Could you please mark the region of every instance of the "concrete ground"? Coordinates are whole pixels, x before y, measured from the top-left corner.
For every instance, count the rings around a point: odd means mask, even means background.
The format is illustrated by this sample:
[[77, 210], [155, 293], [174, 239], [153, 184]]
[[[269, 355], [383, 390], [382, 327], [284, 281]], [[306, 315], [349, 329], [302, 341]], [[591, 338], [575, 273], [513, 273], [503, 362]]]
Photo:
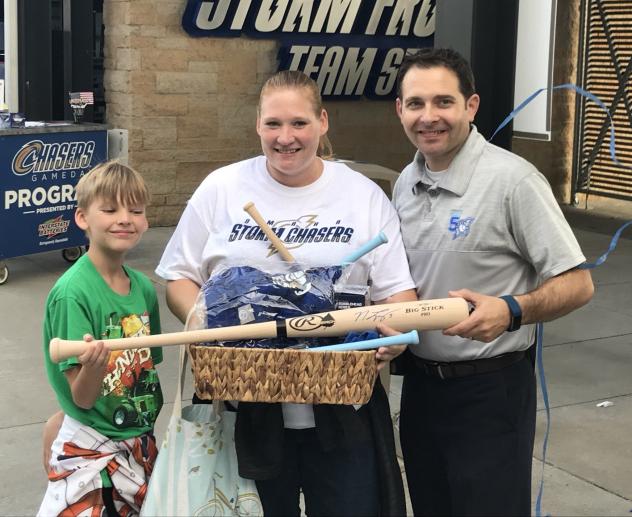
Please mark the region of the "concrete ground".
[[[551, 428], [544, 471], [543, 513], [553, 515], [628, 515], [632, 510], [632, 375], [632, 241], [624, 238], [606, 264], [593, 273], [597, 291], [591, 303], [573, 314], [545, 326], [545, 345], [544, 360], [551, 404]], [[0, 515], [33, 515], [38, 508], [47, 483], [41, 463], [41, 433], [44, 420], [58, 408], [47, 382], [42, 361], [41, 327], [45, 298], [56, 279], [68, 267], [57, 251], [9, 260], [10, 278], [0, 289], [0, 348], [6, 353], [0, 367], [0, 463], [5, 471], [0, 486]], [[165, 283], [154, 275], [153, 269], [173, 229], [156, 228], [149, 231], [138, 248], [130, 254], [128, 264], [148, 274], [154, 280], [161, 304], [164, 331], [177, 331], [181, 326], [164, 305]], [[589, 260], [595, 260], [608, 246], [611, 232], [616, 228], [617, 220], [588, 216], [572, 209], [567, 215]], [[157, 425], [157, 435], [161, 437], [172, 408], [176, 378], [176, 348], [165, 349], [165, 361], [159, 368], [166, 402]], [[546, 414], [540, 401], [534, 464], [534, 502], [541, 477], [542, 442], [546, 425]], [[397, 412], [400, 381], [393, 377], [391, 387], [392, 411]], [[612, 401], [611, 407], [597, 407], [603, 401]]]

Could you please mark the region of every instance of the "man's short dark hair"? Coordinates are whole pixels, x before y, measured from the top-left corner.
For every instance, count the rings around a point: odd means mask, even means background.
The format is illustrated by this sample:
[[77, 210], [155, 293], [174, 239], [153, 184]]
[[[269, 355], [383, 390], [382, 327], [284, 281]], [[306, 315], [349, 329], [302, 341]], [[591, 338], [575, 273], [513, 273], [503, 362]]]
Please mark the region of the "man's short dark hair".
[[455, 73], [458, 79], [459, 89], [467, 101], [476, 92], [474, 79], [471, 67], [465, 58], [453, 49], [445, 48], [424, 48], [405, 56], [399, 69], [397, 79], [397, 96], [401, 98], [401, 93], [402, 82], [407, 72], [414, 67], [424, 69], [439, 67], [443, 67]]

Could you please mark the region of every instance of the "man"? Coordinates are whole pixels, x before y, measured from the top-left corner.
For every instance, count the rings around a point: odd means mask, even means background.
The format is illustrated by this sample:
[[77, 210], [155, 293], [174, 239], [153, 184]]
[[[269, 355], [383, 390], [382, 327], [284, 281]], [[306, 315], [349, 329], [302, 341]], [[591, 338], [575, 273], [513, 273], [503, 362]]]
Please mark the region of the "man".
[[531, 511], [531, 466], [535, 427], [536, 398], [534, 364], [535, 322], [553, 320], [589, 302], [594, 290], [589, 272], [577, 268], [585, 259], [544, 178], [531, 164], [516, 155], [486, 142], [472, 124], [480, 102], [469, 65], [455, 50], [425, 49], [405, 58], [399, 72], [396, 109], [406, 134], [418, 150], [413, 161], [404, 169], [394, 189], [393, 202], [399, 214], [410, 266], [420, 298], [464, 297], [474, 309], [466, 320], [441, 332], [426, 332], [420, 345], [410, 348], [403, 385], [400, 427], [402, 447], [412, 505], [415, 515], [528, 515]]

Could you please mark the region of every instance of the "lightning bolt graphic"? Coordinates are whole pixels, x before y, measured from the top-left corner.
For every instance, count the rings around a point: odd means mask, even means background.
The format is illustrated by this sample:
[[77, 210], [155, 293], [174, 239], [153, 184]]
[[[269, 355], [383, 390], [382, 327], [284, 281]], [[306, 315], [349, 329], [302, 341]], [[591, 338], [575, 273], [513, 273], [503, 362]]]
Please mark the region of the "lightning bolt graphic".
[[269, 11], [271, 20], [274, 15], [274, 14], [278, 8], [278, 0], [272, 0], [270, 4]]
[[436, 0], [432, 1], [431, 7], [428, 9], [427, 16], [426, 25], [434, 15], [434, 14], [436, 7]]
[[[272, 227], [276, 234], [276, 229], [283, 227], [290, 227], [294, 225], [298, 226], [301, 228], [307, 228], [311, 226], [317, 225], [317, 215], [312, 214], [302, 216], [294, 220], [277, 221]], [[267, 258], [278, 253], [275, 247], [271, 244], [269, 244]], [[284, 241], [288, 250], [297, 248], [303, 245], [303, 243], [299, 243], [289, 247]]]
[[303, 15], [302, 8], [297, 14], [295, 19], [296, 21], [294, 25], [294, 28], [299, 27], [301, 27], [303, 19]]

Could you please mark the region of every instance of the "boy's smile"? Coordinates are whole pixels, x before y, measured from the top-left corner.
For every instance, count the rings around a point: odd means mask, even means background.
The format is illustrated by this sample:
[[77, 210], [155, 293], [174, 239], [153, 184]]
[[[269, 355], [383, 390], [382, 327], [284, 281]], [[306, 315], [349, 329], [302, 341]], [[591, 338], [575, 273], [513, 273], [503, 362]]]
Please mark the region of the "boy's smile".
[[97, 198], [86, 210], [78, 209], [76, 216], [77, 225], [87, 233], [90, 240], [90, 251], [109, 256], [116, 254], [124, 254], [136, 245], [148, 227], [144, 206], [129, 207], [118, 202]]

